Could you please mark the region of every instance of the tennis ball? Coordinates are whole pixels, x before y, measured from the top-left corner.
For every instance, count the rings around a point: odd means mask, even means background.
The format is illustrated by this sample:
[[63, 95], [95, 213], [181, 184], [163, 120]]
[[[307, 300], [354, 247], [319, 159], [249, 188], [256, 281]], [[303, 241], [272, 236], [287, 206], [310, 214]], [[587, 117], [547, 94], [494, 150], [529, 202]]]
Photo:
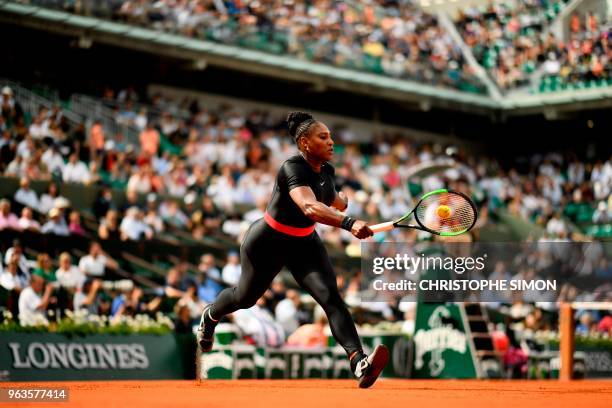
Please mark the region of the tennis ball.
[[441, 219], [446, 219], [450, 217], [452, 212], [451, 208], [449, 206], [445, 205], [440, 205], [436, 210], [436, 212], [437, 216]]

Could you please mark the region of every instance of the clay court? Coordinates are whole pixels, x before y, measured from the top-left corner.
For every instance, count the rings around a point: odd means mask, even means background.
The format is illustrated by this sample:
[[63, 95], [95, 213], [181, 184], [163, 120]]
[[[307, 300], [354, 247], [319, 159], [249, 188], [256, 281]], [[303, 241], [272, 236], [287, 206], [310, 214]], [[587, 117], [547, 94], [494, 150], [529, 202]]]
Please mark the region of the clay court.
[[[416, 407], [420, 408], [437, 407], [451, 408], [504, 407], [510, 406], [523, 408], [536, 407], [553, 407], [557, 408], [587, 406], [591, 408], [612, 406], [612, 381], [577, 381], [571, 382], [549, 381], [531, 381], [425, 380], [380, 380], [372, 389], [364, 390], [356, 388], [356, 382], [349, 380], [259, 380], [219, 381], [198, 382], [191, 381], [137, 381], [34, 383], [4, 383], [1, 388], [14, 387], [48, 386], [53, 387], [67, 386], [70, 390], [70, 402], [60, 406], [99, 407], [152, 407], [159, 406], [200, 407], [248, 407], [255, 408], [272, 407], [309, 408], [338, 407], [364, 408], [385, 407]], [[19, 403], [18, 406], [57, 406], [57, 403]]]

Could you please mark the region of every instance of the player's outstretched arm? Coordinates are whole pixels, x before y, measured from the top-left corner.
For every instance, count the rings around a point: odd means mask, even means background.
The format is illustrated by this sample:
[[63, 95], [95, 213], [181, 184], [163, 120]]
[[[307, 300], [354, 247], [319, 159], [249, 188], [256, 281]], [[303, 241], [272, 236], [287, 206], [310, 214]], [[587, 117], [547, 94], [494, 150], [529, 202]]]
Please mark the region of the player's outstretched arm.
[[[342, 227], [342, 222], [346, 217], [334, 209], [317, 200], [311, 188], [306, 186], [301, 186], [293, 189], [289, 192], [290, 196], [307, 217], [313, 221], [336, 227]], [[365, 222], [357, 219], [352, 225], [351, 232], [354, 236], [360, 239], [367, 238], [373, 234]]]

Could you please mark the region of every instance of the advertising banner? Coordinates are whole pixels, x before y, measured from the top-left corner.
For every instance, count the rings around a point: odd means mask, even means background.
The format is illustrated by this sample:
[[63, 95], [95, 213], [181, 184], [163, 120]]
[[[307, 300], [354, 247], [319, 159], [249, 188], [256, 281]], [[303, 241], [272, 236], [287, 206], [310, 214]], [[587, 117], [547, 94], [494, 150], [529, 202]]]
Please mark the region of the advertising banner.
[[67, 336], [60, 334], [38, 333], [1, 333], [0, 338], [0, 378], [4, 381], [31, 381], [135, 379], [175, 379], [188, 378], [192, 370], [188, 363], [192, 358], [183, 358], [182, 353], [192, 353], [187, 346], [194, 343], [191, 336], [187, 339], [173, 335], [111, 335]]

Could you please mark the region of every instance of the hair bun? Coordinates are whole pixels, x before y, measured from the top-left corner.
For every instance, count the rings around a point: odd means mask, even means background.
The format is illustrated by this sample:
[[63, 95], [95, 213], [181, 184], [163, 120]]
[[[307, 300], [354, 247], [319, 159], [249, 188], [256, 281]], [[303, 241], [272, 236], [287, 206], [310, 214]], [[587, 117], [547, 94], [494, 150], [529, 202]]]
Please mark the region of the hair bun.
[[305, 112], [296, 111], [290, 112], [287, 116], [286, 121], [289, 131], [290, 135], [295, 138], [296, 132], [299, 126], [304, 122], [308, 120], [312, 120], [315, 118], [310, 114]]

